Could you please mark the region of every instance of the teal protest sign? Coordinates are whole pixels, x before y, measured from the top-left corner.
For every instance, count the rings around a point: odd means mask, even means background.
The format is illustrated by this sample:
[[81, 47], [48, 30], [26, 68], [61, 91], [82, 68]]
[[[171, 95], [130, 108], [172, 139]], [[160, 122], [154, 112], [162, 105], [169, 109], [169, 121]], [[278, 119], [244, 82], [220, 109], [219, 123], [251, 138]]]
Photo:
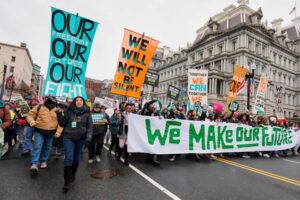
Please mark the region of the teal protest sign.
[[88, 60], [93, 40], [98, 24], [98, 23], [82, 17], [55, 8], [51, 8], [52, 12], [51, 25], [51, 42], [49, 62], [48, 71], [45, 84], [44, 95], [50, 94], [55, 96], [68, 97], [73, 98], [77, 96], [82, 96], [86, 99], [85, 82], [85, 77]]

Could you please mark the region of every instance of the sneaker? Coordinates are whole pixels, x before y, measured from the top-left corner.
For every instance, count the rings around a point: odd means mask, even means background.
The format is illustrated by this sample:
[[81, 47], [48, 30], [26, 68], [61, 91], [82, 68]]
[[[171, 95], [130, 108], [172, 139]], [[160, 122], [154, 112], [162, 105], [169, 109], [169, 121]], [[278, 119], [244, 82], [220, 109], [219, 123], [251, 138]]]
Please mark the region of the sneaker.
[[93, 164], [94, 160], [93, 159], [89, 159], [88, 162], [89, 164]]
[[252, 157], [246, 154], [243, 154], [242, 157], [246, 159], [248, 159]]
[[42, 162], [40, 166], [41, 169], [46, 169], [47, 167], [47, 162]]
[[36, 164], [32, 164], [29, 170], [34, 174], [37, 174], [38, 172], [38, 166]]
[[280, 157], [277, 152], [276, 154], [275, 152], [274, 156], [275, 158], [279, 158]]
[[175, 156], [173, 156], [169, 158], [170, 159], [168, 160], [172, 162], [175, 161]]
[[271, 157], [267, 154], [263, 154], [263, 157], [265, 158], [269, 158]]
[[97, 163], [100, 163], [101, 161], [100, 156], [96, 156], [95, 160], [96, 160]]
[[259, 157], [263, 157], [263, 156], [262, 152], [260, 152], [258, 153]]
[[211, 156], [210, 154], [209, 158], [212, 160], [217, 159], [217, 157], [216, 156], [212, 154]]

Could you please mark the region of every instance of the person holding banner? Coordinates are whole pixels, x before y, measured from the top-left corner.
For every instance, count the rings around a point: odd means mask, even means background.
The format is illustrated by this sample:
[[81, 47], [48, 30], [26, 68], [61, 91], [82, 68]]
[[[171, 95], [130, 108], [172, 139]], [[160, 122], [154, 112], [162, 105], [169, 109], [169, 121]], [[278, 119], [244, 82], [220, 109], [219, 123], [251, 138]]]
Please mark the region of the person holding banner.
[[127, 143], [128, 125], [128, 117], [131, 112], [132, 112], [132, 108], [131, 104], [126, 104], [125, 106], [125, 110], [122, 114], [122, 117], [120, 125], [119, 140], [119, 150], [117, 158], [119, 161], [124, 151], [124, 164], [128, 166], [129, 164], [129, 160], [128, 162], [129, 156], [129, 154], [127, 150]]
[[[58, 121], [60, 126], [64, 127], [63, 141], [64, 145], [65, 156], [64, 163], [64, 178], [65, 182], [63, 188], [64, 193], [70, 191], [70, 183], [75, 181], [76, 173], [79, 165], [81, 152], [85, 144], [88, 147], [92, 139], [93, 129], [93, 124], [92, 119], [89, 108], [86, 104], [84, 98], [78, 95], [73, 101], [64, 114], [60, 109], [57, 113]], [[55, 135], [56, 137], [60, 137], [60, 135]]]
[[[144, 106], [143, 110], [141, 111], [141, 115], [150, 116], [157, 116], [161, 117], [160, 116], [156, 111], [156, 107], [154, 105], [155, 101], [151, 101], [147, 103]], [[159, 166], [160, 164], [160, 162], [158, 160], [158, 155], [156, 155], [148, 154], [148, 158], [152, 163], [155, 166]]]
[[89, 159], [88, 163], [91, 164], [94, 162], [94, 158], [97, 163], [101, 162], [101, 157], [100, 159], [102, 148], [103, 148], [104, 138], [108, 129], [108, 126], [109, 116], [105, 113], [106, 107], [97, 102], [96, 102], [93, 107], [92, 117], [93, 123], [93, 134], [91, 142], [89, 146]]
[[[186, 119], [184, 115], [182, 114], [184, 113], [178, 112], [178, 111], [176, 107], [175, 106], [174, 104], [172, 107], [171, 105], [170, 111], [170, 115], [169, 113], [168, 119], [172, 119], [173, 120], [177, 119], [184, 120]], [[175, 154], [171, 154], [170, 156], [169, 154], [169, 161], [175, 161], [175, 156], [176, 158]]]

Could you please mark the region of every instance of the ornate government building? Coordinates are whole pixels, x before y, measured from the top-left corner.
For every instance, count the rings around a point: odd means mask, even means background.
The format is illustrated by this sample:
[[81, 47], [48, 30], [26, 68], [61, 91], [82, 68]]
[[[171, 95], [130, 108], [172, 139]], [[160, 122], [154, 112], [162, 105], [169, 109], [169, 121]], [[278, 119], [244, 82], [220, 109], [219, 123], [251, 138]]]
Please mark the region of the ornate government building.
[[[204, 69], [209, 69], [208, 96], [209, 103], [216, 102], [221, 102], [225, 104], [229, 88], [229, 84], [233, 75], [234, 65], [239, 64], [248, 68], [252, 65], [256, 65], [254, 80], [254, 94], [251, 95], [251, 105], [253, 105], [255, 100], [255, 95], [261, 73], [266, 73], [270, 79], [266, 95], [265, 104], [265, 110], [267, 115], [271, 115], [275, 114], [275, 110], [274, 85], [280, 85], [284, 87], [283, 104], [284, 113], [286, 117], [292, 117], [300, 114], [300, 65], [299, 61], [300, 51], [300, 17], [294, 18], [290, 24], [282, 25], [283, 19], [277, 19], [272, 21], [270, 25], [266, 22], [262, 22], [263, 14], [262, 9], [254, 10], [248, 6], [249, 1], [245, 0], [238, 0], [238, 6], [231, 5], [223, 9], [223, 11], [210, 18], [204, 25], [196, 31], [197, 35], [195, 41], [184, 49], [180, 49], [175, 52], [166, 47], [159, 48], [151, 63], [150, 70], [155, 71], [160, 75], [159, 86], [155, 88], [144, 86], [144, 97], [150, 96], [158, 98], [166, 106], [170, 100], [166, 97], [168, 85], [172, 85], [187, 91], [187, 69], [191, 68]], [[246, 90], [245, 90], [236, 97], [240, 105], [240, 110], [243, 111], [247, 103], [247, 97]], [[181, 102], [187, 103], [186, 99], [182, 97]]]

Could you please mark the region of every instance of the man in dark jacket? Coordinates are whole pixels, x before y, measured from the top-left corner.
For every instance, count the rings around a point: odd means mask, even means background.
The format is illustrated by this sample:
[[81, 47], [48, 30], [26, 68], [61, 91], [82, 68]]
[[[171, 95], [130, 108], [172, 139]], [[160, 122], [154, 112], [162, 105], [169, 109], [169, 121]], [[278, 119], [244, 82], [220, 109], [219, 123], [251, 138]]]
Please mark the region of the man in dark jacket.
[[97, 163], [101, 162], [101, 161], [100, 157], [103, 146], [104, 138], [108, 128], [109, 116], [105, 113], [106, 107], [104, 106], [100, 106], [100, 104], [96, 103], [93, 108], [92, 116], [93, 124], [93, 134], [92, 138], [91, 143], [89, 146], [89, 164], [91, 164], [94, 162], [94, 158]]

